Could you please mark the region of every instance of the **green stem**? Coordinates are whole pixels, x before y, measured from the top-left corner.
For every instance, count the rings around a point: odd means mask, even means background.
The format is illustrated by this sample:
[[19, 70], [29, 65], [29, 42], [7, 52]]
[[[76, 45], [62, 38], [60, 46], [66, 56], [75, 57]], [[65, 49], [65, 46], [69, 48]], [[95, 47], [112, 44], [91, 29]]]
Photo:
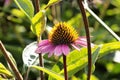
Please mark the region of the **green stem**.
[[8, 52], [5, 48], [1, 41], [0, 42], [0, 48], [6, 60], [9, 64], [15, 75], [17, 80], [23, 80], [22, 76], [17, 68], [13, 62], [10, 58], [8, 54], [7, 55]]
[[83, 5], [82, 0], [78, 0], [78, 4], [80, 8], [82, 15], [85, 27], [85, 29], [87, 40], [87, 47], [88, 51], [87, 49], [88, 53], [88, 69], [87, 80], [90, 80], [91, 72], [91, 68], [92, 62], [91, 58], [92, 60], [91, 51], [91, 47], [90, 38], [89, 29], [88, 20], [87, 19], [85, 10]]
[[66, 57], [67, 56], [63, 55], [63, 59], [64, 67], [64, 74], [65, 80], [68, 80], [67, 67], [66, 61]]

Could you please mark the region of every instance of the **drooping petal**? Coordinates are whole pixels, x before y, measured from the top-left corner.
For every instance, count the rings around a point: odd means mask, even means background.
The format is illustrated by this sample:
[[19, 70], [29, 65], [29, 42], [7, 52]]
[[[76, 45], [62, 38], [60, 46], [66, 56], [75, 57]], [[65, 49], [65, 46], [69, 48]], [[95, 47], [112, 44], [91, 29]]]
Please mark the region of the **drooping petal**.
[[54, 52], [55, 46], [51, 45], [53, 46], [51, 47], [49, 52], [48, 57], [51, 57], [52, 56]]
[[38, 47], [50, 44], [49, 40], [42, 40], [38, 45]]
[[52, 45], [50, 44], [45, 46], [44, 46], [41, 51], [43, 53], [49, 53], [51, 49]]
[[68, 45], [62, 45], [62, 51], [64, 55], [67, 55], [70, 51], [70, 47], [69, 49]]
[[54, 55], [59, 56], [62, 54], [62, 45], [58, 45], [58, 47], [57, 45], [54, 51]]
[[[87, 38], [84, 36], [80, 37], [79, 36], [79, 40], [84, 42], [86, 45], [87, 47]], [[91, 47], [94, 47], [95, 46], [92, 42], [91, 45]], [[91, 35], [90, 37], [92, 37]]]
[[78, 45], [85, 47], [87, 46], [87, 42], [83, 40], [79, 40], [79, 39], [75, 41], [75, 44]]
[[76, 49], [79, 51], [80, 51], [80, 47], [73, 43], [71, 45]]

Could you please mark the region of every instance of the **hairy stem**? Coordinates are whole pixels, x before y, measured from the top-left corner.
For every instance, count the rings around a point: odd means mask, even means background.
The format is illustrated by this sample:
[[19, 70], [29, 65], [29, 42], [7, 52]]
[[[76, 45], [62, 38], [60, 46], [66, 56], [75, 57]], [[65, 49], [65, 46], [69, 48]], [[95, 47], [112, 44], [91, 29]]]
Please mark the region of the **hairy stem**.
[[17, 68], [13, 62], [10, 58], [8, 54], [8, 52], [5, 48], [1, 41], [0, 42], [0, 48], [6, 60], [9, 64], [14, 73], [17, 80], [23, 80], [22, 76]]
[[90, 80], [91, 72], [91, 66], [92, 62], [91, 58], [92, 60], [91, 51], [91, 47], [90, 38], [89, 29], [88, 20], [87, 19], [85, 10], [83, 5], [82, 0], [77, 0], [78, 2], [78, 4], [80, 8], [82, 15], [85, 27], [85, 30], [87, 38], [87, 47], [88, 51], [87, 49], [88, 53], [88, 69], [87, 80]]
[[64, 74], [65, 80], [68, 80], [67, 67], [66, 61], [66, 57], [67, 56], [63, 55], [63, 59], [64, 69]]

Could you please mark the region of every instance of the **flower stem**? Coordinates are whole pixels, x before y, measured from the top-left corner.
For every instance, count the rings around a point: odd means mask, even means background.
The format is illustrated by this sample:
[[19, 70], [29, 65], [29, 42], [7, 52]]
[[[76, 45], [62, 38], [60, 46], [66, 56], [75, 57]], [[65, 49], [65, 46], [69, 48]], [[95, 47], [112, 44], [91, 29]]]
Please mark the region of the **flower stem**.
[[17, 68], [13, 62], [10, 58], [8, 54], [7, 55], [8, 52], [5, 48], [1, 41], [0, 42], [0, 48], [3, 53], [4, 56], [6, 60], [9, 64], [15, 75], [17, 80], [23, 80], [22, 76]]
[[[42, 68], [43, 67], [43, 63], [42, 54], [39, 54], [39, 64]], [[40, 71], [40, 76], [41, 80], [44, 80], [44, 75], [43, 71]]]
[[63, 59], [64, 69], [64, 74], [65, 80], [68, 80], [67, 67], [66, 61], [66, 57], [67, 56], [63, 55]]
[[80, 8], [82, 15], [85, 27], [85, 30], [87, 38], [87, 42], [88, 56], [88, 69], [87, 80], [90, 80], [91, 72], [91, 66], [92, 62], [91, 58], [92, 60], [91, 51], [91, 47], [90, 38], [89, 29], [88, 20], [87, 19], [85, 10], [83, 5], [82, 0], [77, 0], [78, 2], [78, 4]]

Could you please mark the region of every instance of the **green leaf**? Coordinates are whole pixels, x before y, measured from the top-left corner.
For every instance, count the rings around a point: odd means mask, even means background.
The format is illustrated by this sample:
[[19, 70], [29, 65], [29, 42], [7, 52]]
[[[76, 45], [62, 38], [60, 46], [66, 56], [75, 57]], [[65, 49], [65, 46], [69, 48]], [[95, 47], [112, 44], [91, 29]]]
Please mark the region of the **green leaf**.
[[32, 19], [32, 23], [31, 28], [32, 32], [36, 34], [38, 38], [41, 34], [42, 34], [46, 25], [46, 20], [45, 11], [43, 10], [39, 11]]
[[94, 65], [98, 57], [100, 49], [100, 47], [99, 47], [93, 52], [92, 57], [92, 65]]
[[[95, 68], [95, 63], [98, 57], [100, 49], [100, 47], [98, 47], [92, 54], [92, 74], [94, 72]], [[88, 71], [88, 64], [85, 68], [85, 72], [87, 75]]]
[[10, 71], [6, 69], [4, 65], [1, 63], [0, 64], [0, 74], [2, 74], [6, 76], [6, 77], [10, 79], [11, 78], [13, 78], [13, 76]]
[[[60, 69], [58, 65], [54, 65], [52, 68], [52, 71], [59, 72], [60, 72]], [[48, 80], [57, 80], [55, 79], [51, 76], [49, 76]]]
[[54, 4], [58, 3], [59, 2], [63, 0], [49, 0], [48, 4], [46, 5], [45, 9], [49, 7]]
[[54, 78], [58, 80], [64, 80], [64, 78], [60, 75], [59, 74], [52, 71], [39, 66], [31, 66], [31, 68], [34, 68], [42, 71], [48, 74]]
[[[84, 68], [84, 67], [87, 66], [87, 62], [89, 61], [87, 60], [88, 58], [87, 58], [87, 49], [86, 48], [81, 48], [81, 50], [80, 51], [75, 50], [73, 51], [67, 55], [67, 70], [68, 70], [68, 74], [70, 76], [74, 75], [75, 73]], [[120, 50], [120, 46], [119, 45], [120, 45], [120, 42], [112, 42], [112, 43], [106, 43], [106, 44], [104, 44], [102, 46], [100, 45], [101, 48], [100, 51], [99, 50], [98, 46], [95, 46], [94, 48], [92, 48], [92, 52], [94, 52], [96, 50], [96, 52], [99, 51], [99, 57], [105, 56], [104, 55], [108, 54], [109, 52], [111, 52], [111, 51]], [[64, 72], [63, 68], [62, 71], [59, 72], [60, 74], [63, 74]], [[93, 62], [96, 60], [96, 57], [94, 58]], [[62, 59], [59, 60], [62, 62]], [[95, 54], [97, 56], [98, 54]], [[98, 50], [96, 50], [98, 48]]]
[[34, 15], [34, 8], [32, 2], [29, 0], [14, 0], [18, 7], [25, 13], [27, 17], [31, 20], [31, 19]]
[[120, 50], [120, 42], [110, 42], [112, 43], [108, 43], [101, 45], [100, 53], [98, 54], [100, 54], [99, 57], [101, 57], [107, 55], [109, 52], [117, 50]]

